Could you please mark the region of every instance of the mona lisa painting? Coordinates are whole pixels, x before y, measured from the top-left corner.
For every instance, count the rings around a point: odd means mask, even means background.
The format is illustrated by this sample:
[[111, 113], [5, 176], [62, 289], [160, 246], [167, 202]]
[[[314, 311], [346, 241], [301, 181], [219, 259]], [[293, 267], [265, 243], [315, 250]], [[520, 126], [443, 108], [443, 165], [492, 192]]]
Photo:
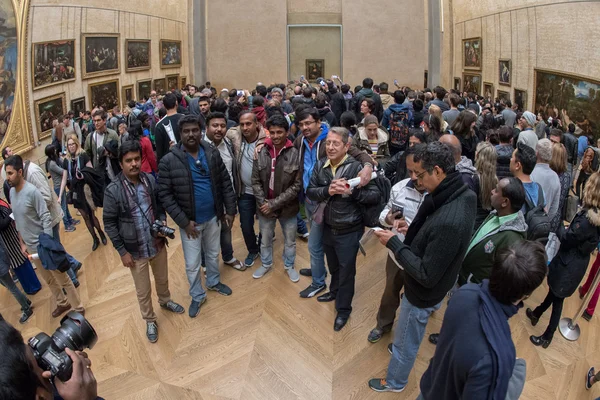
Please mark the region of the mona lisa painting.
[[306, 77], [310, 82], [314, 82], [318, 78], [324, 76], [324, 59], [306, 59]]

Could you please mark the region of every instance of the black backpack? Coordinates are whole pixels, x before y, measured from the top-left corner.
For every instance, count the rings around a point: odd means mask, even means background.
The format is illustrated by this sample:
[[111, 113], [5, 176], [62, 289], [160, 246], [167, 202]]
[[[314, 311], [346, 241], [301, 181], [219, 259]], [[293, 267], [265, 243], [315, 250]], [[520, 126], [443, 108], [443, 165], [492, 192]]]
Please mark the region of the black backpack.
[[538, 241], [544, 244], [546, 244], [548, 240], [548, 236], [551, 230], [550, 227], [550, 219], [544, 208], [544, 195], [541, 187], [538, 183], [538, 201], [535, 206], [527, 194], [526, 195], [526, 204], [525, 221], [528, 227], [527, 232], [527, 240], [531, 240]]
[[118, 132], [118, 128], [122, 123], [127, 125], [129, 128], [129, 125], [127, 120], [122, 114], [121, 116], [115, 115], [115, 117], [117, 120], [115, 124], [116, 125], [112, 127], [112, 129]]
[[377, 178], [372, 180], [376, 185], [380, 194], [378, 203], [374, 205], [363, 205], [363, 224], [367, 227], [375, 227], [380, 226], [379, 217], [382, 211], [389, 201], [391, 193], [391, 184], [389, 179], [384, 175], [383, 171], [377, 171]]

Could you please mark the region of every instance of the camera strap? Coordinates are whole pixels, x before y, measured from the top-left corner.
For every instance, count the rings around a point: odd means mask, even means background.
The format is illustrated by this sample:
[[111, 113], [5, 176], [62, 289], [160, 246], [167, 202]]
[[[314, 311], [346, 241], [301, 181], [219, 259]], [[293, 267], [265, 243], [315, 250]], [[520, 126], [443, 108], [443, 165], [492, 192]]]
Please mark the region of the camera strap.
[[[130, 198], [131, 198], [138, 207], [144, 217], [148, 223], [150, 228], [154, 223], [148, 218], [147, 214], [143, 209], [141, 205], [137, 196], [137, 191], [132, 183], [128, 182], [128, 181], [123, 175], [121, 181]], [[153, 196], [150, 192], [150, 185], [145, 175], [140, 174], [139, 176], [141, 184], [144, 185], [150, 196]], [[150, 205], [147, 211], [152, 207], [152, 199]]]

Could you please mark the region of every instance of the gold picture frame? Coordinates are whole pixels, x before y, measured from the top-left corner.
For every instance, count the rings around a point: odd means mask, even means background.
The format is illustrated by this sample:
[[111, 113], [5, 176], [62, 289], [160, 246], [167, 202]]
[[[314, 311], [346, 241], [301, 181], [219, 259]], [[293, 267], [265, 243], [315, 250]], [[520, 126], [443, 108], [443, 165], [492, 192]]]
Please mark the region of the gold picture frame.
[[[151, 54], [152, 56], [151, 47], [151, 40], [147, 39], [125, 39], [125, 66], [126, 72], [138, 71], [147, 70], [151, 69]], [[140, 57], [144, 58], [143, 53], [140, 55], [131, 54], [133, 58], [130, 58], [130, 49], [133, 53], [137, 44], [141, 49], [146, 48], [147, 54], [147, 64], [142, 64], [143, 60], [135, 59]]]
[[512, 70], [512, 59], [499, 59], [498, 64], [498, 81], [500, 85], [507, 86], [511, 86]]
[[177, 90], [179, 89], [179, 74], [174, 74], [170, 75], [166, 75], [165, 79], [166, 81], [166, 91], [170, 91], [174, 89]]
[[493, 101], [494, 99], [494, 94], [495, 92], [493, 83], [489, 82], [483, 82], [483, 90], [481, 95], [485, 98], [484, 99]]
[[137, 99], [138, 101], [142, 101], [142, 99], [148, 99], [150, 94], [152, 90], [152, 79], [141, 79], [143, 80], [138, 80], [136, 83], [136, 87]]
[[106, 111], [111, 111], [113, 107], [120, 106], [119, 79], [115, 77], [115, 79], [108, 80], [91, 84], [88, 85], [88, 89], [91, 109], [101, 105]]
[[166, 93], [166, 79], [164, 78], [157, 78], [159, 79], [154, 79], [152, 85], [152, 89], [156, 91], [158, 95], [162, 95], [162, 94]]
[[510, 102], [510, 92], [498, 89], [497, 92], [497, 99], [500, 100], [509, 100]]
[[[75, 39], [65, 39], [32, 43], [31, 48], [31, 64], [32, 88], [34, 91], [39, 89], [48, 87], [73, 81], [76, 79], [76, 70], [75, 66], [76, 54], [76, 50]], [[65, 65], [61, 65], [54, 74], [50, 69], [49, 61], [41, 59], [45, 54], [49, 60], [48, 49], [44, 51], [43, 47], [49, 47], [52, 54], [53, 47], [59, 48], [67, 46], [67, 53], [72, 53], [69, 55], [63, 55], [62, 59]], [[57, 60], [58, 54], [53, 54], [52, 60]], [[42, 82], [49, 78], [51, 82]], [[61, 75], [68, 77], [64, 79], [60, 78]], [[59, 53], [58, 48], [55, 53]]]
[[182, 40], [177, 40], [161, 39], [159, 44], [160, 69], [168, 68], [172, 68], [181, 67], [182, 63]]
[[54, 119], [58, 118], [67, 112], [66, 99], [66, 93], [62, 92], [54, 95], [39, 99], [34, 102], [35, 115], [38, 132], [38, 140], [42, 140], [50, 136], [53, 128], [52, 123]]
[[463, 91], [470, 92], [481, 95], [482, 85], [482, 78], [480, 73], [463, 72]]
[[127, 105], [130, 100], [135, 100], [134, 88], [134, 84], [132, 84], [128, 85], [122, 86], [121, 91], [121, 101], [124, 106]]
[[187, 82], [187, 77], [185, 76], [181, 76], [180, 79], [180, 88], [182, 89], [186, 86]]
[[480, 71], [482, 68], [482, 44], [481, 37], [476, 37], [472, 38], [462, 39], [462, 55], [463, 69], [468, 70], [475, 70]]
[[120, 73], [120, 34], [104, 33], [81, 33], [81, 47], [82, 79], [103, 76]]
[[514, 88], [513, 95], [513, 103], [519, 105], [519, 109], [522, 111], [526, 111], [528, 108], [528, 97], [527, 90], [524, 89]]

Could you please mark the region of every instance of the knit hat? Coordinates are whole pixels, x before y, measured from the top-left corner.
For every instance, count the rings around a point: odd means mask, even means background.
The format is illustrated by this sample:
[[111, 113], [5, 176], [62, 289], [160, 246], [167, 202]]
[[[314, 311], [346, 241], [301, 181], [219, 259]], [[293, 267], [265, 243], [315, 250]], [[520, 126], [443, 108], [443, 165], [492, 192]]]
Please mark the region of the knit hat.
[[522, 115], [522, 116], [527, 122], [529, 126], [533, 127], [535, 124], [536, 120], [536, 116], [532, 113], [528, 111], [525, 111]]
[[374, 123], [378, 125], [379, 123], [377, 117], [373, 115], [369, 115], [364, 118], [364, 125], [365, 127], [369, 125]]
[[280, 88], [276, 87], [277, 88], [273, 88], [271, 91], [271, 94], [275, 92], [276, 92], [282, 95], [283, 97], [283, 92]]

